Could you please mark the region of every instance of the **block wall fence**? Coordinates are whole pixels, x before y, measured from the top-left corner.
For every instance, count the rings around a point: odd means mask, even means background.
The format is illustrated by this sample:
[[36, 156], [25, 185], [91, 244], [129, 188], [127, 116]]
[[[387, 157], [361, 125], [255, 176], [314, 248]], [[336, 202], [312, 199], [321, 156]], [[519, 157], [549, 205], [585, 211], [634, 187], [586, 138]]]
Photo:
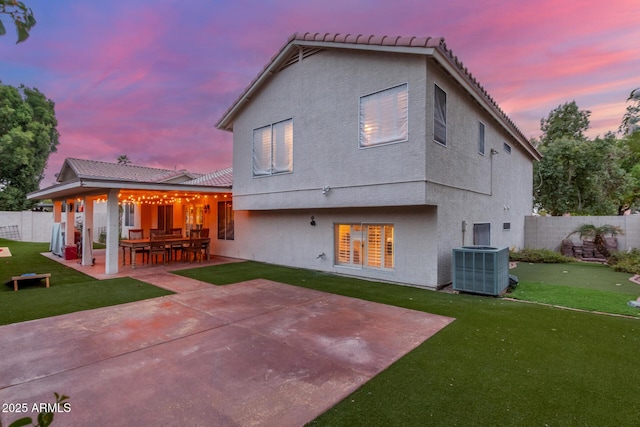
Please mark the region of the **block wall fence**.
[[[619, 251], [625, 251], [635, 248], [640, 248], [640, 215], [629, 215], [625, 216], [564, 216], [560, 217], [544, 216], [525, 216], [525, 247], [537, 249], [549, 249], [559, 251], [562, 240], [576, 228], [583, 224], [592, 224], [598, 226], [608, 224], [620, 227], [625, 234], [617, 236]], [[577, 234], [570, 237], [577, 245], [581, 241]]]

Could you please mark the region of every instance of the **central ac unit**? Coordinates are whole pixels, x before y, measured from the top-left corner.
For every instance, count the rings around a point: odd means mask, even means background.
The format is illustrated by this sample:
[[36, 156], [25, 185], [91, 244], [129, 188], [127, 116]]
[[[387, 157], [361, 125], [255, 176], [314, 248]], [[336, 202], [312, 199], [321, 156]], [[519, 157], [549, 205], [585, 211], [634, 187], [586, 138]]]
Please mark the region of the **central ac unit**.
[[453, 290], [474, 293], [497, 296], [503, 293], [509, 285], [509, 249], [484, 246], [467, 246], [465, 247], [453, 249]]

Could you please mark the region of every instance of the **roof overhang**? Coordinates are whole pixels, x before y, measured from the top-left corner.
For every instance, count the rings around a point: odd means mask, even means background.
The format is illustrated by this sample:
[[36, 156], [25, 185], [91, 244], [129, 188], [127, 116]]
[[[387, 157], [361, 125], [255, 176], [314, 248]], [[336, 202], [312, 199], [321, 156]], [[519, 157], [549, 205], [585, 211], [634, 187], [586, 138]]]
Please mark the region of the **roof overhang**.
[[230, 187], [217, 187], [197, 185], [190, 185], [166, 183], [146, 183], [126, 181], [88, 179], [77, 179], [48, 187], [28, 194], [26, 198], [30, 200], [47, 199], [66, 199], [89, 196], [94, 196], [103, 195], [110, 190], [116, 189], [124, 191], [173, 192], [201, 194], [212, 194], [229, 193], [232, 191]]
[[467, 76], [459, 71], [459, 67], [455, 64], [454, 59], [440, 50], [438, 50], [431, 57], [463, 88], [463, 89], [506, 131], [536, 160], [540, 160], [542, 157], [541, 153], [537, 150], [506, 115], [506, 114], [498, 109], [495, 104], [487, 101], [488, 94], [484, 93], [479, 90], [478, 85], [471, 82]]

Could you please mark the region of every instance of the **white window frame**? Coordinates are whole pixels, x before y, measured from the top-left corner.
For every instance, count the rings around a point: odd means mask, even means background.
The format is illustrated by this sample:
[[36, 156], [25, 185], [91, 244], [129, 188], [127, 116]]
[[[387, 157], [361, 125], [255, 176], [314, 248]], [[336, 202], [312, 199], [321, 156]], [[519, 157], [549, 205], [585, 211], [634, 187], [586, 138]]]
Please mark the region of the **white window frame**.
[[360, 148], [369, 148], [389, 144], [408, 141], [409, 116], [408, 95], [408, 82], [359, 97], [358, 143]]
[[[487, 222], [479, 222], [473, 224], [473, 245], [490, 246], [491, 244], [491, 223]], [[482, 238], [486, 238], [486, 241], [482, 240]]]
[[294, 142], [293, 127], [293, 118], [284, 120], [254, 129], [252, 139], [252, 173], [253, 177], [259, 177], [268, 176], [293, 172], [293, 146]]
[[[334, 264], [338, 266], [361, 269], [369, 269], [393, 271], [395, 267], [395, 231], [393, 223], [334, 223], [334, 243], [335, 249]], [[341, 229], [345, 231], [348, 227], [348, 234], [341, 233]]]
[[[447, 93], [441, 88], [436, 84], [434, 84], [433, 109], [433, 136], [434, 142], [447, 147]], [[444, 96], [444, 113], [441, 115], [444, 117], [439, 117], [439, 115], [441, 108], [438, 107], [438, 93], [441, 92]], [[438, 136], [436, 130], [439, 125], [444, 127], [444, 135], [443, 140], [438, 139]]]
[[124, 220], [124, 224], [122, 224], [126, 227], [135, 227], [135, 211], [136, 207], [135, 203], [125, 203], [124, 206], [123, 212]]

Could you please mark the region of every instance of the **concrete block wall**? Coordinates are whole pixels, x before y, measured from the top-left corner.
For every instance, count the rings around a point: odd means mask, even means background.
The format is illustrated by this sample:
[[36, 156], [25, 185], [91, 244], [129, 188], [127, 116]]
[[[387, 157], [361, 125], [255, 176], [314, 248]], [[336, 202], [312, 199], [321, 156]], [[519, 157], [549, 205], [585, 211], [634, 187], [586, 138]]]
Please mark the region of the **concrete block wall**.
[[[566, 238], [575, 228], [583, 224], [593, 224], [597, 226], [608, 224], [618, 226], [623, 230], [624, 234], [617, 236], [619, 250], [628, 250], [634, 248], [640, 248], [640, 215], [630, 215], [628, 216], [564, 216], [560, 217], [542, 216], [529, 216], [525, 217], [525, 247], [539, 249], [544, 248], [554, 250], [559, 250], [562, 240]], [[577, 234], [570, 237], [576, 244], [581, 242]]]
[[49, 212], [40, 212], [26, 211], [12, 212], [2, 211], [0, 214], [0, 227], [12, 227], [17, 226], [19, 233], [19, 240], [29, 242], [50, 242], [53, 223], [53, 213]]

